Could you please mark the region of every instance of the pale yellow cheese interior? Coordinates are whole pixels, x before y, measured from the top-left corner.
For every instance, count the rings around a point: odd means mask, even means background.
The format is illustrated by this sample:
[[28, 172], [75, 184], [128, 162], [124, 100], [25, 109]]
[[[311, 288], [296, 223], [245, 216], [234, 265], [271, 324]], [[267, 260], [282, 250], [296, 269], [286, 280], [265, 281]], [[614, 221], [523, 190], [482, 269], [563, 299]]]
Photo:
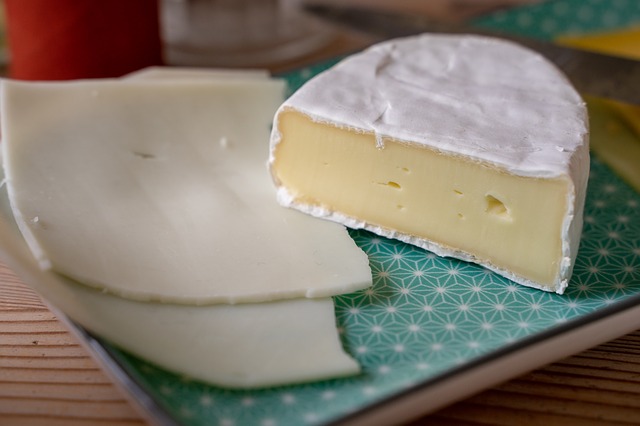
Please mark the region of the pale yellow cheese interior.
[[569, 192], [574, 189], [567, 178], [532, 178], [513, 175], [496, 167], [391, 139], [384, 139], [384, 148], [377, 147], [375, 135], [316, 122], [296, 111], [290, 110], [280, 113], [277, 126], [282, 138], [275, 148], [272, 171], [278, 184], [284, 186], [297, 203], [319, 206], [382, 228], [425, 239], [445, 248], [462, 251], [480, 263], [511, 272], [515, 275], [553, 289], [558, 278], [562, 254], [562, 225], [566, 215]]

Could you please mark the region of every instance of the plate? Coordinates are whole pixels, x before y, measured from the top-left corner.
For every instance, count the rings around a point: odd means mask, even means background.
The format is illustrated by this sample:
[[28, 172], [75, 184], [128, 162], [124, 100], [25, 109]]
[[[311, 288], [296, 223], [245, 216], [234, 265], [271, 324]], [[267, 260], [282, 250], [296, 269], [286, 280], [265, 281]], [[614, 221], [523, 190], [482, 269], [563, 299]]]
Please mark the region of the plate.
[[[531, 369], [640, 328], [640, 195], [618, 179], [606, 166], [594, 159], [586, 203], [584, 232], [571, 284], [563, 296], [517, 285], [479, 266], [452, 259], [440, 258], [427, 251], [363, 231], [349, 231], [354, 240], [369, 256], [374, 283], [372, 288], [335, 298], [336, 316], [344, 347], [363, 365], [363, 374], [355, 377], [253, 391], [236, 391], [218, 388], [167, 372], [121, 350], [75, 326], [75, 331], [113, 377], [156, 424], [287, 425], [312, 424], [385, 424], [432, 410]], [[11, 220], [5, 198], [0, 206], [4, 223]]]
[[[335, 298], [337, 324], [345, 347], [363, 366], [363, 374], [354, 377], [260, 390], [244, 391], [222, 389], [170, 373], [125, 352], [76, 326], [71, 326], [106, 369], [155, 424], [214, 425], [390, 424], [433, 410], [524, 372], [640, 328], [640, 196], [597, 159], [593, 157], [586, 205], [583, 236], [572, 280], [563, 296], [519, 286], [479, 266], [452, 259], [440, 258], [424, 250], [363, 231], [350, 230], [350, 235], [369, 256], [374, 285], [370, 289]], [[548, 37], [568, 24], [567, 7], [591, 8], [583, 16], [598, 16], [598, 2], [568, 0], [543, 3], [493, 15], [478, 24], [504, 28], [540, 37]], [[292, 91], [304, 81], [335, 62], [331, 61], [287, 75]], [[640, 20], [640, 9], [631, 13], [620, 13], [617, 25], [629, 19]], [[582, 28], [591, 29], [597, 24], [582, 18]], [[552, 17], [554, 24], [533, 25]]]
[[344, 346], [362, 365], [364, 373], [356, 377], [254, 391], [235, 391], [217, 388], [168, 373], [103, 342], [95, 341], [139, 389], [136, 395], [149, 394], [154, 402], [151, 413], [164, 413], [181, 424], [264, 425], [330, 424], [348, 421], [365, 424], [387, 424], [391, 419], [398, 420], [396, 409], [403, 414], [426, 412], [516, 375], [640, 328], [640, 195], [623, 183], [603, 164], [593, 160], [585, 213], [584, 233], [571, 283], [564, 296], [519, 286], [479, 266], [452, 259], [440, 258], [427, 251], [363, 231], [350, 231], [351, 236], [369, 256], [374, 283], [372, 288], [335, 298], [336, 316]]

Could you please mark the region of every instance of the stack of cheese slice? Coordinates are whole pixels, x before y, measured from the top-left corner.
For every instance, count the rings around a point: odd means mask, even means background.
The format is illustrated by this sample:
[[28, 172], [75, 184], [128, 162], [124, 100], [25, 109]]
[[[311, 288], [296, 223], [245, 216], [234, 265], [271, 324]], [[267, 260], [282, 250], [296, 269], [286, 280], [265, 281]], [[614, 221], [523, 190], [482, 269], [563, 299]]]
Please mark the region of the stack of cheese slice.
[[[284, 83], [259, 73], [212, 73], [194, 70], [180, 72], [151, 69], [123, 80], [82, 81], [59, 83], [25, 83], [6, 81], [2, 83], [2, 154], [10, 210], [5, 207], [0, 229], [4, 259], [47, 299], [79, 324], [136, 354], [173, 371], [223, 386], [252, 387], [292, 383], [356, 373], [360, 368], [340, 347], [331, 296], [364, 288], [372, 284], [367, 259], [340, 225], [321, 221], [278, 206], [267, 169], [269, 123], [283, 98]], [[29, 251], [8, 225], [14, 218]]]
[[438, 253], [478, 263], [524, 285], [562, 293], [569, 282], [580, 239], [583, 207], [589, 170], [588, 125], [584, 102], [563, 75], [542, 56], [510, 42], [486, 37], [458, 35], [423, 35], [382, 43], [349, 58], [311, 80], [282, 105], [275, 118], [272, 135], [270, 165], [280, 203], [317, 216], [411, 243]]

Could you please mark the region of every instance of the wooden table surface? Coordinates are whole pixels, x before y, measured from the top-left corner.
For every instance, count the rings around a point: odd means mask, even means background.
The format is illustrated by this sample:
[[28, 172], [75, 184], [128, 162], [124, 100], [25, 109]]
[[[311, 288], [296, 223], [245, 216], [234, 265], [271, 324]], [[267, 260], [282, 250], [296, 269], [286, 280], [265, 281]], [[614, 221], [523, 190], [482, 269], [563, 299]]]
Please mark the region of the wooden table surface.
[[[0, 263], [0, 425], [45, 425], [130, 426], [148, 424], [127, 400], [125, 394], [116, 387], [74, 337], [31, 289], [27, 287], [4, 265]], [[532, 425], [605, 425], [640, 424], [640, 330], [532, 372], [452, 405], [419, 420], [414, 424], [455, 425], [469, 424], [500, 425], [525, 424]], [[301, 65], [369, 44], [372, 40], [360, 34], [340, 35], [332, 44], [312, 56], [271, 68], [276, 71]]]

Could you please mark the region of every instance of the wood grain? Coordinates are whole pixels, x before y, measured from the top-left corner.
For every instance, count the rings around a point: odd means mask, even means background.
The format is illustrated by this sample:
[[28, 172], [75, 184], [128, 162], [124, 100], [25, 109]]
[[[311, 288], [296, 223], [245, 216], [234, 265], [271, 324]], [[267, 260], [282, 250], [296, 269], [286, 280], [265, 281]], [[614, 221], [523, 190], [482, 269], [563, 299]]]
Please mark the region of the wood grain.
[[21, 283], [6, 266], [0, 264], [0, 425], [106, 425], [129, 426], [146, 424], [121, 393], [107, 377], [77, 340], [42, 302], [36, 293]]
[[[136, 412], [125, 396], [100, 369], [87, 352], [46, 307], [32, 290], [28, 288], [5, 266], [0, 263], [0, 425], [32, 426], [83, 425], [143, 426], [147, 424], [140, 414]], [[531, 425], [631, 425], [640, 423], [640, 330], [626, 336], [542, 368], [436, 412], [413, 423], [417, 425], [509, 425], [524, 423]]]

